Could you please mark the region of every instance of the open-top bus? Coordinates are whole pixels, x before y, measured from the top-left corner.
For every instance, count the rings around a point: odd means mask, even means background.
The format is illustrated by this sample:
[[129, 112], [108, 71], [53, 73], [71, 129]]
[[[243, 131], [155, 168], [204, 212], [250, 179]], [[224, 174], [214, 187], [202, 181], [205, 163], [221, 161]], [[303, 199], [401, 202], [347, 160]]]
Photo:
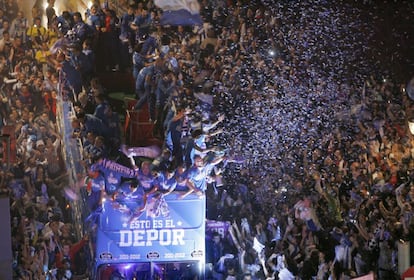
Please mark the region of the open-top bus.
[[[123, 192], [116, 191], [117, 195], [108, 195], [101, 199], [99, 210], [95, 212], [93, 241], [93, 279], [101, 280], [116, 279], [202, 279], [204, 274], [205, 246], [205, 197], [192, 194], [180, 199], [180, 192], [172, 192], [167, 195], [160, 193], [154, 193], [147, 197], [145, 208], [143, 204], [143, 193], [141, 189], [128, 190], [128, 184], [125, 184]], [[112, 180], [115, 184], [116, 179], [126, 175], [130, 176], [134, 171], [111, 161], [105, 160], [101, 166], [104, 170], [105, 180], [108, 181], [108, 176], [114, 176]]]
[[[100, 206], [96, 209], [91, 210], [88, 204], [89, 193], [82, 187], [80, 195], [72, 198], [73, 219], [76, 232], [90, 233], [90, 255], [88, 269], [89, 279], [99, 280], [136, 279], [204, 279], [205, 261], [205, 239], [206, 205], [205, 197], [192, 194], [180, 199], [180, 193], [174, 192], [167, 195], [155, 193], [148, 197], [144, 211], [137, 213], [137, 209], [143, 206], [142, 193], [113, 197], [108, 191], [104, 197], [96, 195]], [[63, 150], [70, 177], [71, 186], [66, 189], [71, 194], [77, 191], [78, 182], [87, 176], [81, 162], [81, 143], [72, 137], [70, 119], [75, 114], [71, 103], [63, 100], [59, 107], [59, 118], [60, 130], [65, 138], [65, 146]], [[105, 175], [105, 180], [109, 183], [119, 177], [134, 177], [133, 170], [109, 160], [104, 160], [100, 167]]]

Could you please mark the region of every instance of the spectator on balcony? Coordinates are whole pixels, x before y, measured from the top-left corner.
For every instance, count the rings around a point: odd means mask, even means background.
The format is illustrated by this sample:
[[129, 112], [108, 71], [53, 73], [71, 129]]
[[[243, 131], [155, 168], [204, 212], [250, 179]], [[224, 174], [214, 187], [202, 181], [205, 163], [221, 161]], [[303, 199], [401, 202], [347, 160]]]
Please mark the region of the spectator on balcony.
[[29, 24], [27, 19], [24, 15], [22, 11], [18, 11], [16, 18], [11, 21], [10, 27], [9, 31], [12, 38], [16, 38], [18, 37], [22, 38], [22, 41], [25, 45], [26, 41], [27, 43], [26, 32], [29, 27]]
[[28, 37], [28, 41], [27, 43], [29, 47], [35, 50], [40, 49], [43, 42], [47, 41], [47, 30], [46, 28], [42, 26], [40, 17], [34, 18], [34, 22], [32, 26], [28, 27], [26, 34]]

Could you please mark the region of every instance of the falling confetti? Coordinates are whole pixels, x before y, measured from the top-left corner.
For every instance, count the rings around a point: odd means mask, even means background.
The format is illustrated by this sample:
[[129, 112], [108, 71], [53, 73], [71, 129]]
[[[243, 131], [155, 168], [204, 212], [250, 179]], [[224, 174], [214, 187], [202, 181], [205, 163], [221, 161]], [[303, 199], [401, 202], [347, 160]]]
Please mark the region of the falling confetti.
[[[376, 10], [382, 7], [363, 3], [357, 4], [351, 1], [321, 1], [261, 1], [267, 11], [265, 15], [269, 28], [262, 22], [263, 16], [256, 16], [255, 20], [259, 42], [257, 48], [249, 48], [238, 61], [230, 58], [234, 75], [225, 76], [220, 82], [216, 82], [213, 90], [216, 108], [226, 115], [225, 132], [216, 140], [233, 153], [245, 159], [242, 164], [228, 165], [225, 172], [226, 181], [230, 186], [247, 181], [252, 185], [255, 178], [260, 178], [262, 188], [272, 190], [290, 187], [297, 178], [305, 183], [315, 151], [325, 152], [329, 142], [339, 133], [343, 139], [353, 139], [359, 132], [355, 118], [369, 115], [362, 101], [365, 94], [364, 87], [370, 76], [380, 77], [387, 76], [388, 66], [379, 61], [386, 51], [382, 42], [375, 44], [377, 48], [372, 48], [372, 44], [377, 38], [373, 23], [382, 21]], [[240, 176], [240, 170], [248, 170], [244, 176]], [[286, 192], [277, 192], [283, 198]], [[409, 34], [396, 32], [403, 37]], [[318, 158], [314, 164], [321, 166]], [[398, 59], [398, 52], [391, 58]], [[413, 8], [408, 2], [404, 2], [406, 6]], [[267, 196], [269, 202], [274, 198]]]

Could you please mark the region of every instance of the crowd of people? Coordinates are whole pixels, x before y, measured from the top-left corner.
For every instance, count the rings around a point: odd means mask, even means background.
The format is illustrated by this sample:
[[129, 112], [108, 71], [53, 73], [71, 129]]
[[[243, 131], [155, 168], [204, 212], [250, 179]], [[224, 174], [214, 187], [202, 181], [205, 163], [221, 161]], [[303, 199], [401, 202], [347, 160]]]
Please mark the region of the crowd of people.
[[[207, 196], [207, 219], [228, 221], [230, 226], [223, 234], [213, 233], [206, 245], [206, 279], [344, 279], [374, 273], [378, 279], [398, 279], [397, 246], [401, 240], [413, 242], [413, 204], [414, 188], [412, 184], [414, 142], [406, 123], [414, 103], [394, 79], [360, 59], [360, 38], [346, 22], [350, 19], [358, 27], [356, 8], [345, 5], [332, 7], [323, 0], [314, 5], [265, 1], [200, 1], [200, 14], [205, 24], [198, 26], [160, 26], [161, 10], [151, 1], [125, 1], [113, 7], [115, 1], [94, 1], [84, 15], [76, 11], [54, 12], [54, 0], [48, 0], [44, 21], [41, 13], [30, 21], [9, 1], [0, 1], [0, 66], [3, 83], [1, 89], [1, 127], [13, 129], [11, 137], [16, 141], [16, 163], [1, 172], [1, 191], [11, 197], [14, 279], [70, 279], [87, 271], [84, 261], [87, 257], [88, 232], [81, 239], [74, 235], [70, 212], [61, 191], [67, 175], [61, 150], [63, 144], [56, 118], [60, 100], [72, 102], [76, 113], [71, 121], [74, 137], [82, 141], [83, 166], [88, 174], [92, 165], [103, 158], [118, 160], [140, 173], [137, 183], [146, 193], [181, 191], [184, 197], [190, 193]], [[148, 105], [149, 119], [154, 125], [153, 135], [162, 141], [161, 154], [154, 161], [137, 157], [132, 143], [125, 143], [118, 114], [113, 110], [104, 87], [97, 76], [100, 70], [122, 72], [135, 78], [136, 110], [144, 110]]]

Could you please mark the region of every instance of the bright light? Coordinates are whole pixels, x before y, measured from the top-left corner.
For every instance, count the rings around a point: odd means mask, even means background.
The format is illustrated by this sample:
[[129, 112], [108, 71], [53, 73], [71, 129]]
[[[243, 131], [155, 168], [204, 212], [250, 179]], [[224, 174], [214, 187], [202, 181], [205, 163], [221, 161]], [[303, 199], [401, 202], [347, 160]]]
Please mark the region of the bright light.
[[268, 54], [269, 52], [269, 55], [273, 57], [275, 55], [275, 51], [273, 50], [269, 50]]
[[123, 267], [125, 271], [126, 270], [129, 270], [132, 266], [132, 264], [128, 264]]
[[411, 134], [414, 135], [414, 119], [410, 119], [408, 122], [409, 129]]
[[198, 269], [201, 274], [205, 269], [205, 264], [204, 262], [205, 258], [202, 258], [198, 264]]
[[94, 4], [93, 3], [92, 1], [88, 1], [87, 7], [90, 8], [92, 8], [90, 7]]
[[45, 11], [48, 6], [47, 0], [43, 3], [43, 8]]

